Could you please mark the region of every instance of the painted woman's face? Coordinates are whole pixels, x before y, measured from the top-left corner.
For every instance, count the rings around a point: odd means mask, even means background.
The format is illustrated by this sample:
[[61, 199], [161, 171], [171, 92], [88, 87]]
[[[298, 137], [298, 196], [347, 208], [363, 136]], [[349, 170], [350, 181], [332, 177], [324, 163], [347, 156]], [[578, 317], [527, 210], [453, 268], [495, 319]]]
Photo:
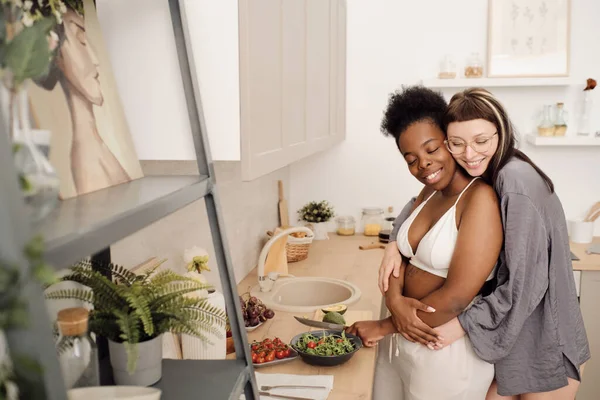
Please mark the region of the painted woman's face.
[[63, 16], [65, 39], [61, 46], [60, 56], [57, 60], [57, 63], [67, 80], [75, 90], [92, 103], [99, 106], [103, 105], [103, 97], [99, 80], [98, 61], [96, 56], [88, 40], [86, 35], [83, 17], [78, 14], [70, 8]]

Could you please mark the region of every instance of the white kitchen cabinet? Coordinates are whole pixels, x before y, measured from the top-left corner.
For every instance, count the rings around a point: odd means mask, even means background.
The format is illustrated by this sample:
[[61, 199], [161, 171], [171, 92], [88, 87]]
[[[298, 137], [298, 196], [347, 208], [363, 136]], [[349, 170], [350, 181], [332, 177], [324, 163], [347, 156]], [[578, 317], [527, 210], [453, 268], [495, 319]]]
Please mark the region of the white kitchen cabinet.
[[310, 155], [327, 149], [344, 140], [345, 136], [346, 42], [346, 0], [239, 0], [240, 111], [242, 175], [244, 180], [250, 180], [283, 167]]

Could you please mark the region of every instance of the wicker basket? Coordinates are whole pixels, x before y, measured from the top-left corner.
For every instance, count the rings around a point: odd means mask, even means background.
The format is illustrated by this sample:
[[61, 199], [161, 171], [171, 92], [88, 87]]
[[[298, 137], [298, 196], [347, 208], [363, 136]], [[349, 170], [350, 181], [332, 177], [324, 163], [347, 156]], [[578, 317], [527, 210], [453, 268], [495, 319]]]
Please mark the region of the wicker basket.
[[[306, 236], [302, 238], [298, 238], [291, 235], [288, 235], [286, 246], [286, 252], [287, 262], [290, 263], [301, 261], [306, 259], [308, 256], [309, 249], [315, 235], [311, 233]], [[270, 238], [274, 233], [270, 231], [266, 233]]]

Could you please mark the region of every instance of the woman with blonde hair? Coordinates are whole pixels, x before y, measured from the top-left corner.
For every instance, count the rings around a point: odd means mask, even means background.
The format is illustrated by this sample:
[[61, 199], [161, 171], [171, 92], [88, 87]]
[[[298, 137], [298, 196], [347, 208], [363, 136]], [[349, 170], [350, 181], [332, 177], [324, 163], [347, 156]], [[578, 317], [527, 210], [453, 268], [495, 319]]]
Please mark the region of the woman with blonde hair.
[[[551, 179], [522, 152], [516, 148], [515, 130], [502, 104], [487, 89], [471, 88], [452, 96], [443, 123], [447, 136], [445, 144], [456, 161], [470, 176], [481, 177], [493, 186], [499, 198], [504, 232], [504, 243], [497, 267], [497, 285], [491, 294], [480, 298], [468, 309], [447, 323], [434, 329], [427, 325], [427, 306], [417, 300], [404, 297], [398, 288], [401, 284], [406, 263], [400, 256], [396, 241], [388, 245], [380, 269], [380, 287], [384, 293], [397, 331], [406, 339], [439, 349], [449, 345], [466, 334], [476, 354], [483, 360], [495, 364], [495, 378], [486, 399], [557, 400], [574, 399], [581, 379], [580, 368], [590, 357], [590, 350], [576, 294], [565, 215]], [[394, 238], [407, 215], [403, 212], [395, 222]]]

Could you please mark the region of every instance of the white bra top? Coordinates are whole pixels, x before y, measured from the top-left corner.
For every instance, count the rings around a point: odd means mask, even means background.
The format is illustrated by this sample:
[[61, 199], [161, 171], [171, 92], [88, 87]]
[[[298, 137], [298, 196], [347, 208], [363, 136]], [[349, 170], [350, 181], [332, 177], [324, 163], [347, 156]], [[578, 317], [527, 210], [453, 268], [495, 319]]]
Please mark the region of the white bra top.
[[[408, 239], [408, 233], [412, 223], [422, 209], [429, 200], [437, 192], [435, 192], [416, 208], [400, 227], [397, 237], [397, 244], [401, 254], [410, 259], [411, 264], [420, 269], [440, 277], [447, 278], [449, 268], [457, 240], [458, 232], [456, 224], [456, 206], [463, 194], [477, 178], [477, 176], [467, 185], [459, 195], [456, 201], [423, 237], [418, 245], [416, 253], [414, 253]], [[492, 279], [495, 275], [496, 266], [487, 279], [488, 280]]]

